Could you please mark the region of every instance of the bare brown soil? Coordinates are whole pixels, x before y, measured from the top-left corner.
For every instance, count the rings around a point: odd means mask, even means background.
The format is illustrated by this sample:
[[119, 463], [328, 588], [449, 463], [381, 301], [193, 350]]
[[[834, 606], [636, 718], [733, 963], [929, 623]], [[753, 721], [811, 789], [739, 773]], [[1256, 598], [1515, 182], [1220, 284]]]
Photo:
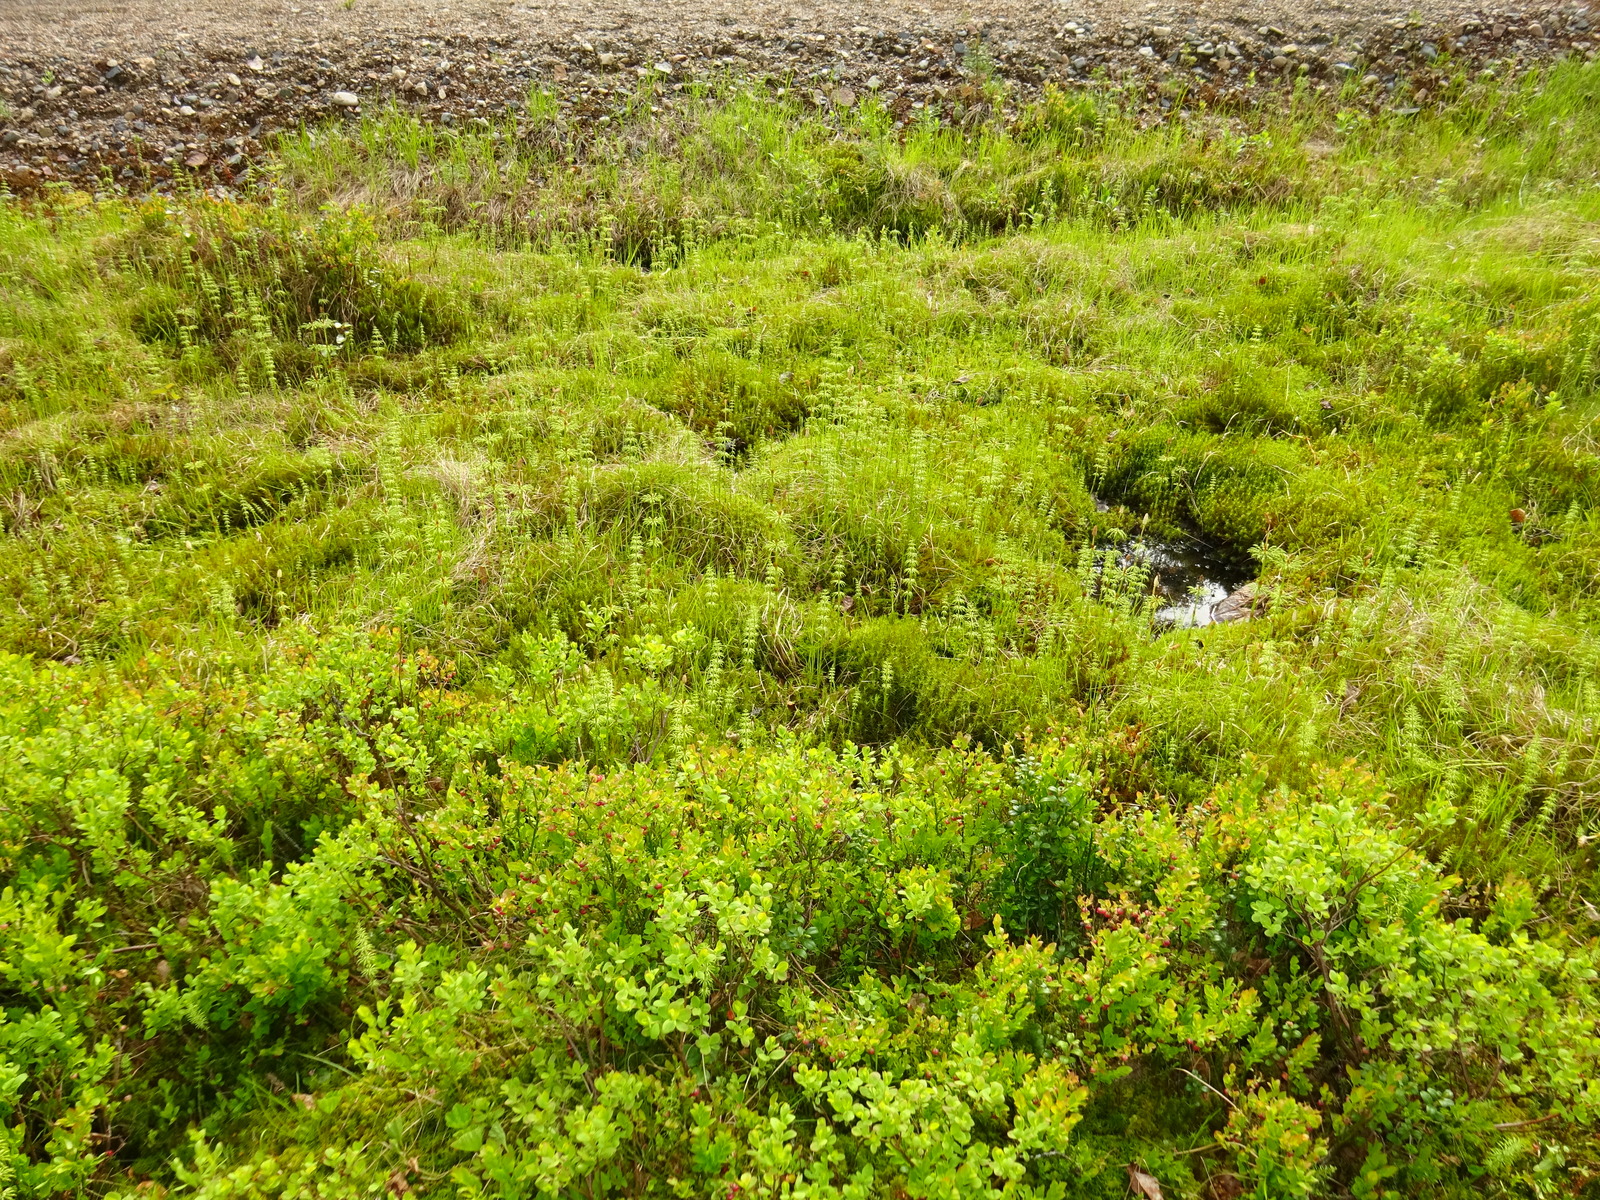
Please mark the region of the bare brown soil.
[[533, 86], [553, 90], [573, 116], [600, 115], [619, 97], [646, 85], [668, 103], [694, 79], [721, 72], [763, 76], [816, 105], [850, 104], [875, 91], [905, 120], [925, 107], [956, 106], [976, 72], [994, 70], [1022, 97], [1051, 80], [1064, 84], [1109, 77], [1145, 84], [1152, 97], [1179, 81], [1194, 99], [1225, 108], [1301, 76], [1321, 89], [1358, 81], [1367, 104], [1425, 104], [1450, 74], [1465, 69], [1513, 70], [1563, 54], [1594, 55], [1593, 17], [1584, 4], [1505, 11], [1438, 1], [1414, 7], [1278, 0], [1263, 4], [1112, 0], [1066, 5], [1045, 0], [778, 3], [771, 0], [692, 0], [650, 5], [589, 0], [266, 0], [0, 0], [0, 181], [19, 191], [62, 179], [101, 187], [161, 188], [186, 175], [209, 186], [237, 186], [275, 129], [397, 101], [445, 124], [466, 124], [517, 109]]

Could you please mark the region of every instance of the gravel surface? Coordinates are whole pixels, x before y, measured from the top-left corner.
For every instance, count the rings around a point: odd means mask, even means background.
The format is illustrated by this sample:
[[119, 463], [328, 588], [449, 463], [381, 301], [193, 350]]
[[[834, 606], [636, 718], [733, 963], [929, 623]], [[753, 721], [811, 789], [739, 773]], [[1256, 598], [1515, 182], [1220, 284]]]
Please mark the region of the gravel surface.
[[1267, 4], [1110, 0], [1087, 4], [1013, 0], [793, 4], [696, 0], [646, 5], [567, 0], [488, 3], [484, 0], [238, 0], [0, 0], [0, 182], [21, 193], [58, 180], [93, 187], [166, 190], [184, 177], [212, 188], [239, 187], [276, 130], [330, 117], [349, 119], [394, 100], [444, 124], [467, 126], [517, 109], [533, 85], [551, 90], [574, 119], [596, 118], [644, 85], [667, 103], [693, 80], [719, 71], [762, 76], [813, 105], [849, 105], [876, 91], [904, 121], [926, 107], [955, 108], [977, 72], [993, 68], [1023, 98], [1049, 81], [1069, 84], [1101, 76], [1140, 82], [1154, 104], [1181, 79], [1189, 96], [1225, 108], [1305, 74], [1313, 87], [1334, 87], [1354, 74], [1371, 106], [1418, 107], [1461, 67], [1509, 71], [1571, 53], [1594, 58], [1600, 16], [1583, 3], [1505, 11], [1439, 3], [1407, 8], [1272, 0]]

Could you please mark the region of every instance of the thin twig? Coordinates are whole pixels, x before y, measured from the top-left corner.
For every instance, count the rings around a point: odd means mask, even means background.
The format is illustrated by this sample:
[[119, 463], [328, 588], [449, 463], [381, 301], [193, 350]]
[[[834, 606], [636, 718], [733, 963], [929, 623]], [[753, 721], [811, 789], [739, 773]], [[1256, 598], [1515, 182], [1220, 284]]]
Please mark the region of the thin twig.
[[1234, 1102], [1199, 1075], [1185, 1068], [1179, 1067], [1178, 1070], [1194, 1079], [1220, 1098], [1232, 1109], [1238, 1108]]
[[1555, 1119], [1558, 1114], [1548, 1114], [1540, 1118], [1513, 1122], [1498, 1123], [1491, 1127], [1498, 1131], [1504, 1131], [1536, 1125]]

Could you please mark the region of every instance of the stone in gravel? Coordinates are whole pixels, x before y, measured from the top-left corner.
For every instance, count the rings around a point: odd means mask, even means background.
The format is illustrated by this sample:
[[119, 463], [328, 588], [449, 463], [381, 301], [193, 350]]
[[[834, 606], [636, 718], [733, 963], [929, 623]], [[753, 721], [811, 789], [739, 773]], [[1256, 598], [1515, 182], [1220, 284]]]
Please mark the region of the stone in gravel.
[[265, 65], [260, 56], [251, 56], [244, 64], [248, 69], [254, 72], [259, 72], [263, 70]]
[[185, 165], [192, 169], [198, 169], [204, 167], [209, 161], [207, 156], [203, 152], [197, 151], [188, 156], [185, 160]]
[[346, 91], [335, 91], [330, 98], [333, 106], [344, 108], [354, 108], [359, 106], [360, 100], [356, 93]]

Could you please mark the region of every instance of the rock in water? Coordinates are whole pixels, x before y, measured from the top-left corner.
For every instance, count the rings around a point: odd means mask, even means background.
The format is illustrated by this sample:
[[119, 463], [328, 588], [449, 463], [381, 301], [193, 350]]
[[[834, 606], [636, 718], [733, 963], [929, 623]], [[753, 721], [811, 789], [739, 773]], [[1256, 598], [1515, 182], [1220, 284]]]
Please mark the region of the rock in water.
[[1214, 605], [1211, 614], [1212, 623], [1228, 623], [1249, 619], [1253, 614], [1256, 606], [1257, 590], [1254, 583], [1246, 583]]

